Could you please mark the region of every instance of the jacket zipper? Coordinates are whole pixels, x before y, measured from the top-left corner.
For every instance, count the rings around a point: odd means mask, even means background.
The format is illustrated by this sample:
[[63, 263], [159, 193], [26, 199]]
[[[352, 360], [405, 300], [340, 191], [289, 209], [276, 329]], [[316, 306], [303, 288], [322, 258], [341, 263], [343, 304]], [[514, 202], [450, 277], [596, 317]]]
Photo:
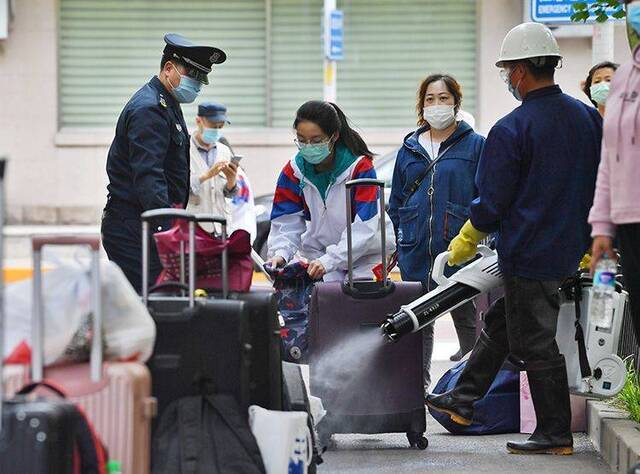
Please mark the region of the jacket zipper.
[[431, 290], [430, 285], [432, 272], [433, 258], [432, 250], [433, 230], [432, 224], [433, 220], [433, 216], [434, 208], [433, 203], [434, 185], [435, 175], [437, 166], [437, 162], [431, 171], [431, 180], [430, 185], [427, 191], [427, 195], [429, 196], [430, 207], [429, 228], [429, 240], [428, 244], [429, 264], [429, 271], [427, 277], [427, 290], [430, 291]]

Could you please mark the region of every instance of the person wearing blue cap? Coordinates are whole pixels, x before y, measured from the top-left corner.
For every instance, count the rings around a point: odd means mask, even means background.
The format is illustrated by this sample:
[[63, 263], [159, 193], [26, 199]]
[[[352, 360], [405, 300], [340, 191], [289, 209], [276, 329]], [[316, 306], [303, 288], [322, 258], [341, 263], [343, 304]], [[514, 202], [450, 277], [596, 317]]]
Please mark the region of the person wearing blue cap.
[[[103, 245], [110, 260], [118, 264], [136, 290], [141, 292], [141, 213], [151, 209], [186, 206], [189, 194], [189, 145], [190, 139], [180, 104], [193, 102], [199, 94], [202, 85], [208, 84], [207, 74], [211, 72], [213, 64], [220, 64], [226, 60], [226, 55], [222, 50], [208, 46], [198, 45], [177, 34], [168, 34], [163, 38], [166, 44], [161, 61], [159, 73], [133, 95], [121, 113], [116, 126], [115, 136], [108, 153], [106, 169], [109, 178], [107, 203], [104, 210], [101, 229]], [[155, 248], [152, 244], [150, 255], [150, 281], [153, 281], [162, 268]], [[170, 223], [163, 221], [153, 223], [152, 228], [154, 232], [166, 230]]]
[[[204, 102], [199, 105], [196, 120], [197, 129], [192, 136], [190, 152], [191, 176], [189, 202], [187, 208], [190, 212], [220, 215], [226, 217], [229, 230], [243, 229], [247, 231], [253, 240], [257, 234], [253, 195], [246, 173], [232, 160], [234, 153], [228, 142], [222, 135], [222, 129], [228, 122], [226, 105], [216, 102]], [[213, 230], [213, 224], [201, 224], [209, 231]]]

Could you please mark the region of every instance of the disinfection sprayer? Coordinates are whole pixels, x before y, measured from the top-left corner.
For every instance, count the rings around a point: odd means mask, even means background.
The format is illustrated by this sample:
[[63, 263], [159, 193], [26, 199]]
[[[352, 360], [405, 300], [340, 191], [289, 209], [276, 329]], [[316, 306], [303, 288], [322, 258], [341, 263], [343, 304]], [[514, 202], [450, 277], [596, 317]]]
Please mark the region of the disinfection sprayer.
[[485, 246], [478, 246], [478, 253], [480, 257], [464, 267], [448, 278], [443, 275], [449, 252], [439, 254], [434, 261], [432, 272], [432, 278], [439, 286], [411, 303], [401, 307], [399, 312], [388, 317], [381, 325], [384, 336], [389, 340], [394, 342], [404, 335], [419, 331], [443, 315], [473, 299], [478, 295], [489, 291], [502, 285], [502, 276], [498, 266], [498, 258], [496, 252]]

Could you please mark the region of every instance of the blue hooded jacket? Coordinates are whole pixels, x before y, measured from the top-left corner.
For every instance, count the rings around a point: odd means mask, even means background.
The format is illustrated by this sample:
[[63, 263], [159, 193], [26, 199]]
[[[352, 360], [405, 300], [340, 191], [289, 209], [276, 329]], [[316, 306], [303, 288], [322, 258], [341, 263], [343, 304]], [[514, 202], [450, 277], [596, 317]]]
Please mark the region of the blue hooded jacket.
[[[446, 251], [451, 239], [455, 237], [464, 223], [469, 217], [469, 205], [477, 195], [474, 180], [478, 163], [484, 144], [484, 138], [478, 134], [464, 121], [460, 121], [456, 130], [440, 147], [440, 158], [415, 192], [409, 197], [411, 185], [425, 170], [432, 160], [427, 151], [419, 144], [418, 136], [430, 128], [427, 124], [407, 136], [397, 155], [394, 172], [388, 213], [393, 223], [397, 238], [398, 261], [403, 281], [423, 281], [429, 290], [435, 287], [430, 274], [433, 261], [439, 253]], [[449, 268], [450, 274], [456, 270]]]

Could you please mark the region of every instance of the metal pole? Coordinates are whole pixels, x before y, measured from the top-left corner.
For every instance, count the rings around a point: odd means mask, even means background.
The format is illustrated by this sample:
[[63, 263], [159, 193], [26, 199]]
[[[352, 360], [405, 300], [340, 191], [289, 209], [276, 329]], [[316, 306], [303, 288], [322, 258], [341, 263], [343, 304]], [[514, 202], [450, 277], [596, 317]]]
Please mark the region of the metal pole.
[[592, 48], [592, 65], [605, 61], [614, 61], [614, 22], [609, 20], [602, 23], [594, 23], [593, 27]]
[[227, 299], [229, 291], [228, 258], [227, 226], [224, 223], [221, 230], [222, 232], [222, 239], [224, 247], [222, 252], [221, 261], [221, 267], [222, 289], [223, 299]]
[[346, 192], [346, 219], [347, 227], [346, 225], [347, 239], [347, 255], [348, 273], [349, 287], [352, 291], [354, 289], [353, 276], [353, 266], [352, 243], [352, 233], [351, 196], [351, 188], [347, 187]]
[[145, 307], [149, 306], [148, 305], [148, 295], [149, 288], [148, 284], [149, 246], [149, 225], [146, 220], [142, 222], [142, 296]]
[[195, 289], [196, 272], [195, 259], [195, 221], [189, 221], [189, 259], [188, 263], [189, 267], [189, 274], [188, 276], [189, 282], [188, 286], [189, 290], [188, 301], [189, 299], [189, 308], [194, 308], [195, 296], [194, 297]]
[[32, 335], [33, 340], [31, 345], [32, 355], [32, 381], [37, 382], [42, 381], [43, 375], [43, 320], [44, 304], [42, 296], [41, 258], [41, 249], [34, 250], [33, 258], [34, 266], [33, 282]]
[[102, 374], [103, 350], [102, 340], [103, 336], [102, 326], [103, 322], [102, 313], [102, 305], [100, 277], [100, 260], [99, 251], [96, 250], [92, 252], [92, 266], [93, 270], [92, 283], [93, 305], [93, 336], [90, 361], [91, 378], [93, 382], [100, 382]]
[[[180, 244], [180, 283], [184, 285], [186, 281], [185, 278], [185, 245], [184, 241], [182, 241], [178, 244]], [[184, 290], [182, 293], [183, 293], [184, 296]]]
[[337, 4], [336, 0], [324, 0], [324, 47], [325, 55], [323, 72], [324, 84], [324, 101], [336, 102], [337, 94], [337, 63], [326, 58], [326, 53], [329, 49], [331, 21], [330, 17], [331, 11], [337, 9]]
[[4, 291], [4, 274], [3, 270], [4, 260], [4, 217], [5, 213], [4, 184], [4, 175], [6, 162], [4, 158], [0, 158], [0, 432], [2, 431], [3, 401], [4, 396], [3, 375], [4, 341], [5, 327], [6, 327], [5, 320]]
[[382, 265], [383, 285], [385, 288], [388, 284], [387, 255], [386, 250], [386, 225], [385, 202], [384, 187], [377, 190], [380, 194], [379, 205], [380, 203], [380, 219], [381, 241], [382, 246], [381, 250], [382, 260]]

